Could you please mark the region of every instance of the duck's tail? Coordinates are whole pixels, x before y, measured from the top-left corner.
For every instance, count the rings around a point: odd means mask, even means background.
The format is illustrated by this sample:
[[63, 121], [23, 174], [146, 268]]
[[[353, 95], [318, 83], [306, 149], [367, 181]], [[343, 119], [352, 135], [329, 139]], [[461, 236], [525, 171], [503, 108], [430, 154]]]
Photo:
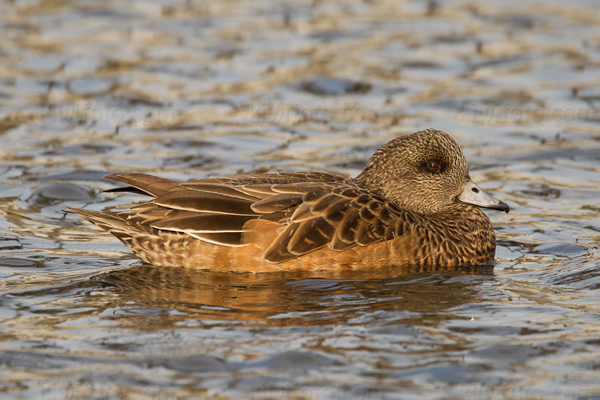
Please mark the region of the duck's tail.
[[113, 235], [131, 248], [133, 236], [138, 236], [143, 233], [138, 227], [127, 223], [127, 221], [116, 212], [98, 211], [94, 211], [68, 207], [65, 207], [64, 211], [76, 214], [101, 228]]

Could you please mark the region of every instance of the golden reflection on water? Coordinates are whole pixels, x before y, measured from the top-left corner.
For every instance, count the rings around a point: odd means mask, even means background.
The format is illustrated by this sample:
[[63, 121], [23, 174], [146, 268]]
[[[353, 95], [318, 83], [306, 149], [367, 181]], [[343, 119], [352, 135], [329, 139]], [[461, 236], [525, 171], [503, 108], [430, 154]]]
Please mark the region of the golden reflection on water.
[[[174, 268], [163, 268], [148, 266], [138, 266], [98, 275], [93, 278], [117, 286], [118, 304], [111, 303], [110, 307], [125, 307], [128, 303], [141, 307], [162, 307], [190, 313], [203, 320], [236, 321], [281, 326], [332, 324], [343, 323], [361, 313], [386, 310], [407, 311], [417, 313], [438, 313], [472, 300], [468, 287], [472, 281], [442, 284], [425, 271], [412, 268], [383, 269], [369, 272], [350, 271], [333, 273], [324, 271], [314, 273], [292, 272], [252, 274], [236, 273], [220, 273]], [[440, 272], [447, 277], [459, 274], [491, 274], [493, 266], [460, 268], [455, 272]], [[159, 324], [172, 323], [180, 319], [190, 319], [191, 314], [171, 319], [160, 319]]]

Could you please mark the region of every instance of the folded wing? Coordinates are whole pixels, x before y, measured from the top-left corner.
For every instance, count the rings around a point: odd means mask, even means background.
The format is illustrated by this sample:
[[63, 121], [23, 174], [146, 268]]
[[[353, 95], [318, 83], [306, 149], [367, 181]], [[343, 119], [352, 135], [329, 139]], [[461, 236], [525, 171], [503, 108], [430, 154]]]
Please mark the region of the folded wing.
[[245, 246], [244, 237], [247, 222], [257, 219], [264, 219], [280, 223], [285, 227], [263, 254], [267, 261], [276, 263], [285, 261], [324, 247], [339, 251], [355, 246], [360, 246], [401, 236], [408, 231], [412, 216], [380, 197], [356, 186], [346, 177], [322, 173], [289, 173], [283, 172], [263, 175], [248, 175], [229, 178], [207, 179], [182, 183], [141, 174], [116, 174], [105, 177], [129, 185], [112, 191], [130, 191], [150, 195], [156, 199], [123, 212], [110, 214], [112, 219], [117, 218], [130, 227], [149, 233], [158, 234], [162, 231], [175, 232], [190, 235], [200, 240], [226, 246]]

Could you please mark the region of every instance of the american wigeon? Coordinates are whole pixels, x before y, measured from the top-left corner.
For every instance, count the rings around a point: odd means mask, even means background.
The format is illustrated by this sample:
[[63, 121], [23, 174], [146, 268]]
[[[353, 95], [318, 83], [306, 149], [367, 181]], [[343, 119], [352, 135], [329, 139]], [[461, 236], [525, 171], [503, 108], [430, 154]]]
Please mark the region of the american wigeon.
[[442, 131], [430, 129], [391, 140], [376, 151], [357, 178], [318, 172], [286, 172], [196, 180], [184, 183], [143, 174], [112, 174], [105, 177], [129, 186], [108, 190], [113, 192], [126, 191], [148, 195], [155, 198], [123, 212], [69, 210], [108, 231], [128, 246], [145, 262], [156, 265], [227, 271], [267, 272], [288, 269], [324, 269], [369, 268], [399, 265], [447, 267], [479, 265], [493, 262], [496, 245], [494, 230], [488, 218], [478, 207], [509, 211], [508, 205], [484, 192], [470, 178], [465, 157], [454, 139]]

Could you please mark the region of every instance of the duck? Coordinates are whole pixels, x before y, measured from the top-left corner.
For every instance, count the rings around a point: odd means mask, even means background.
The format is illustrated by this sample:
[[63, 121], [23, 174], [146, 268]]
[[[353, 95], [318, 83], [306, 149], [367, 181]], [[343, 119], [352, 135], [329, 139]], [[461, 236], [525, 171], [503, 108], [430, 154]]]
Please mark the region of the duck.
[[395, 266], [449, 268], [494, 264], [496, 241], [494, 229], [483, 208], [509, 212], [508, 204], [483, 191], [470, 177], [466, 159], [457, 142], [447, 133], [432, 128], [397, 137], [377, 149], [356, 178], [326, 172], [280, 172], [201, 179], [181, 182], [141, 173], [111, 173], [104, 178], [126, 185], [106, 192], [132, 192], [153, 198], [123, 211], [96, 211], [67, 207], [66, 211], [76, 214], [110, 233], [126, 245], [144, 262], [155, 266], [256, 273], [292, 270], [364, 270]]

